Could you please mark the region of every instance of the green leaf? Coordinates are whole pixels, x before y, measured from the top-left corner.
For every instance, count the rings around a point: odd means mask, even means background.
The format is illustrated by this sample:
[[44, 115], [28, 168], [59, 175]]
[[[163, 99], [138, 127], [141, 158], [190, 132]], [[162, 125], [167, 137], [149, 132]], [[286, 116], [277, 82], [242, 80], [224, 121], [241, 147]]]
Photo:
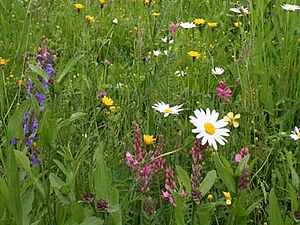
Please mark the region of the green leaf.
[[94, 182], [95, 194], [97, 199], [108, 199], [108, 195], [111, 182], [111, 181], [108, 170], [105, 164], [102, 151], [103, 145], [104, 144], [100, 143], [100, 146], [95, 150], [94, 159], [96, 166], [95, 170], [94, 171]]
[[184, 169], [179, 166], [176, 166], [176, 170], [178, 174], [179, 178], [186, 190], [186, 191], [190, 196], [191, 192], [191, 185], [189, 175]]
[[112, 188], [112, 192], [111, 190], [109, 198], [110, 200], [110, 204], [111, 204], [118, 207], [118, 210], [116, 212], [112, 212], [110, 215], [110, 216], [112, 220], [112, 224], [115, 225], [122, 225], [122, 214], [119, 205], [119, 192], [117, 188]]
[[101, 218], [95, 217], [88, 217], [84, 219], [84, 221], [79, 225], [102, 225], [104, 223], [103, 220], [99, 219]]
[[284, 224], [282, 219], [280, 215], [280, 209], [279, 209], [277, 200], [274, 189], [272, 188], [270, 192], [269, 212], [269, 219], [270, 225], [282, 225]]
[[29, 225], [30, 223], [30, 219], [29, 215], [32, 209], [32, 205], [34, 200], [34, 193], [33, 189], [28, 189], [22, 198], [23, 217], [23, 224], [25, 225]]
[[45, 112], [40, 124], [38, 131], [40, 135], [40, 138], [42, 145], [47, 146], [51, 146], [51, 144], [55, 141], [57, 133], [57, 129], [58, 125], [57, 120], [53, 119], [50, 118], [50, 114], [47, 110], [47, 112]]
[[70, 123], [82, 118], [86, 116], [87, 114], [88, 113], [78, 112], [73, 114], [72, 114], [70, 118], [63, 121], [59, 123], [58, 128], [59, 129], [60, 129], [65, 126], [70, 124]]
[[296, 192], [290, 183], [289, 185], [288, 183], [287, 187], [288, 191], [291, 201], [291, 211], [294, 212], [297, 210], [298, 206], [296, 194]]
[[210, 171], [209, 171], [200, 185], [199, 191], [200, 189], [202, 196], [205, 196], [209, 191], [213, 185], [217, 177], [216, 171], [214, 170]]
[[78, 55], [78, 56], [70, 60], [66, 65], [66, 66], [63, 71], [59, 74], [58, 73], [57, 80], [57, 81], [60, 85], [65, 80], [66, 76], [68, 73], [75, 65], [84, 55]]
[[54, 188], [60, 189], [64, 184], [65, 186], [65, 183], [58, 177], [53, 173], [50, 173], [49, 178], [51, 186]]
[[[229, 165], [228, 161], [224, 158], [223, 159], [223, 163], [225, 159], [225, 163], [226, 161], [225, 165], [221, 162], [219, 157], [218, 154], [215, 154], [214, 160], [217, 171], [217, 172], [219, 176], [222, 180], [228, 189], [228, 191], [233, 192], [231, 193], [236, 193], [236, 189], [235, 180], [231, 169], [228, 169], [228, 165]], [[227, 165], [227, 167], [224, 166]]]
[[84, 218], [84, 210], [83, 206], [79, 203], [72, 203], [70, 206], [71, 211], [72, 215], [71, 219], [76, 222], [80, 224], [81, 223], [83, 222]]
[[177, 225], [185, 225], [184, 216], [185, 208], [181, 197], [178, 193], [174, 192], [173, 191], [172, 195], [174, 199], [175, 205], [176, 205], [174, 209], [174, 213], [175, 219]]
[[24, 101], [21, 105], [10, 118], [8, 125], [7, 132], [7, 140], [8, 144], [10, 144], [11, 139], [17, 135], [19, 130], [20, 131], [22, 132], [22, 121], [26, 112], [28, 111], [29, 103], [29, 101]]
[[32, 64], [29, 64], [29, 68], [40, 76], [46, 81], [48, 81], [49, 78], [46, 72], [41, 68]]
[[17, 150], [14, 150], [15, 155], [17, 163], [25, 170], [30, 178], [32, 178], [33, 177], [30, 165], [30, 162], [28, 158], [25, 153]]
[[7, 162], [8, 160], [7, 172], [6, 170], [8, 182], [9, 196], [9, 201], [11, 202], [13, 214], [15, 221], [17, 225], [23, 225], [23, 212], [21, 200], [20, 191], [19, 176], [16, 163], [15, 155], [13, 149], [10, 147], [7, 148], [8, 155]]

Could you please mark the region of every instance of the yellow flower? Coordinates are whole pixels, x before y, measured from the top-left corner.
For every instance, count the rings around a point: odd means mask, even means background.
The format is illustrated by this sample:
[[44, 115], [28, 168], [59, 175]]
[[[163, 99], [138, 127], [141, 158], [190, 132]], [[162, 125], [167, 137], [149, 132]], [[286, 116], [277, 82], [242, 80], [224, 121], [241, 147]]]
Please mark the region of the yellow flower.
[[211, 201], [213, 199], [213, 195], [211, 194], [210, 193], [207, 197], [207, 200]]
[[156, 139], [152, 136], [154, 135], [143, 135], [143, 137], [144, 141], [147, 146], [152, 145], [154, 144]]
[[212, 29], [217, 27], [219, 25], [215, 22], [210, 22], [209, 24], [208, 22], [208, 27]]
[[143, 4], [146, 5], [150, 4], [150, 1], [152, 0], [143, 0]]
[[239, 123], [235, 120], [238, 119], [241, 117], [240, 114], [234, 115], [233, 112], [229, 112], [224, 118], [225, 121], [230, 123], [234, 125], [233, 126], [236, 128], [239, 127]]
[[88, 15], [85, 17], [88, 22], [90, 23], [94, 23], [95, 21], [94, 17], [92, 16]]
[[154, 12], [151, 14], [156, 17], [161, 15], [159, 14], [161, 13]]
[[105, 4], [105, 0], [99, 0], [100, 5], [104, 5]]
[[109, 110], [111, 113], [115, 113], [116, 112], [118, 108], [115, 106], [111, 106], [110, 105]]
[[85, 7], [84, 6], [84, 5], [80, 3], [76, 3], [75, 5], [74, 3], [74, 6], [77, 10], [78, 12]]
[[230, 193], [231, 192], [223, 192], [224, 195], [226, 199], [226, 203], [227, 205], [231, 205], [232, 201], [232, 199]]
[[187, 54], [193, 58], [193, 59], [198, 58], [200, 57], [200, 53], [196, 51], [189, 51]]
[[202, 18], [198, 18], [193, 21], [195, 23], [193, 24], [199, 25], [197, 26], [204, 25], [206, 23], [206, 22], [207, 21]]
[[234, 25], [236, 28], [240, 28], [242, 26], [242, 22], [238, 21], [234, 23]]
[[107, 107], [113, 106], [113, 100], [110, 98], [106, 96], [104, 96], [101, 101], [102, 101], [102, 104]]
[[3, 59], [5, 58], [0, 57], [0, 67], [5, 65], [10, 61], [7, 59]]

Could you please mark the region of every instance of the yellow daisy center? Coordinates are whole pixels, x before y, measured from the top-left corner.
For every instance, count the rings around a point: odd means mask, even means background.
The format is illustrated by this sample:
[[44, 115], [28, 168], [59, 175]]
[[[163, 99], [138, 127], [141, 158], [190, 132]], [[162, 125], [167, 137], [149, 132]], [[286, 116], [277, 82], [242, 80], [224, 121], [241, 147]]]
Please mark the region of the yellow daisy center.
[[300, 138], [300, 132], [295, 135], [298, 135], [296, 136]]
[[212, 123], [208, 122], [207, 121], [204, 125], [204, 126], [206, 133], [210, 134], [208, 135], [213, 135], [214, 134], [216, 129], [214, 125]]
[[173, 112], [173, 110], [169, 108], [162, 111], [165, 113], [169, 113]]

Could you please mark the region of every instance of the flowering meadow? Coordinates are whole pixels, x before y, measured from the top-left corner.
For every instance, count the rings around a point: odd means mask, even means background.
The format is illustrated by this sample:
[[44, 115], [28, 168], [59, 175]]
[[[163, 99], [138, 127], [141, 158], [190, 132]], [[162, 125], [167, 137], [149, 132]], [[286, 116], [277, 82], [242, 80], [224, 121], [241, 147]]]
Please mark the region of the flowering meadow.
[[262, 0], [258, 1], [184, 0], [55, 0], [0, 0], [0, 197], [0, 225], [183, 225], [247, 225], [289, 225], [300, 224], [300, 14], [300, 0]]

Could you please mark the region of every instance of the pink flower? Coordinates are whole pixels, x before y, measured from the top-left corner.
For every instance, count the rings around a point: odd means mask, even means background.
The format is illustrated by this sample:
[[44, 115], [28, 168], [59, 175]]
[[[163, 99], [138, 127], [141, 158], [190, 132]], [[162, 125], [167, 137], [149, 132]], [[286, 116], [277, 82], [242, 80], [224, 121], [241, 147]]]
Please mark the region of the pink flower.
[[169, 193], [171, 192], [165, 191], [166, 192], [162, 191], [162, 193], [161, 198], [164, 199], [168, 199], [171, 205], [172, 204], [173, 205], [174, 204], [174, 200], [171, 194]]
[[173, 23], [173, 22], [169, 24], [169, 32], [172, 34], [176, 34], [179, 28], [179, 24], [177, 23]]
[[217, 87], [216, 89], [217, 91], [217, 95], [219, 99], [223, 98], [228, 102], [230, 102], [230, 98], [231, 98], [232, 91], [228, 86], [226, 82], [221, 81]]
[[248, 155], [250, 156], [249, 150], [246, 146], [242, 146], [244, 147], [240, 150], [240, 153], [236, 154], [234, 160], [236, 161], [234, 162], [240, 163], [243, 158]]
[[240, 163], [242, 159], [243, 158], [241, 154], [236, 154], [234, 160], [236, 161], [234, 162]]

